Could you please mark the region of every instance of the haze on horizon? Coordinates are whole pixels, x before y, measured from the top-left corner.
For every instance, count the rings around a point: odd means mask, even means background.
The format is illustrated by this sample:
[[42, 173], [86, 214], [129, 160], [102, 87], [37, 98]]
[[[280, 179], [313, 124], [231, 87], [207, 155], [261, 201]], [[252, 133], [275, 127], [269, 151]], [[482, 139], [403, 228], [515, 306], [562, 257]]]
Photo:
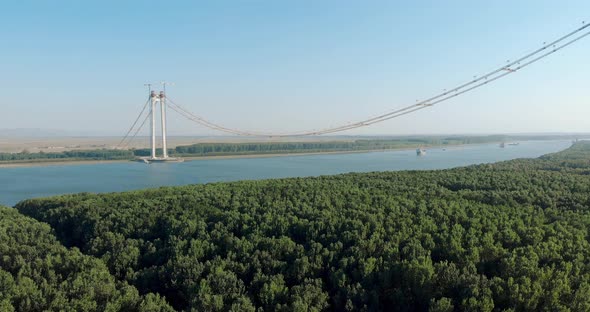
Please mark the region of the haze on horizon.
[[[363, 3], [352, 1], [293, 2], [243, 1], [176, 2], [169, 4], [153, 1], [50, 2], [32, 1], [13, 2], [2, 5], [6, 13], [0, 24], [3, 47], [0, 62], [0, 90], [4, 96], [0, 121], [0, 129], [23, 128], [59, 129], [74, 133], [91, 133], [122, 136], [138, 114], [146, 98], [145, 82], [173, 81], [175, 85], [169, 88], [169, 96], [195, 113], [222, 124], [247, 130], [292, 131], [327, 127], [361, 119], [423, 99], [496, 67], [570, 31], [589, 21], [590, 3], [586, 1], [568, 1], [568, 5], [551, 1], [520, 1], [516, 3], [502, 0], [490, 3], [421, 1], [403, 4], [386, 1]], [[590, 43], [588, 38], [498, 82], [431, 108], [369, 127], [341, 133], [345, 135], [382, 135], [474, 133], [590, 132], [587, 75], [590, 65], [587, 59]], [[221, 134], [197, 126], [170, 112], [168, 132], [172, 135], [202, 135]]]

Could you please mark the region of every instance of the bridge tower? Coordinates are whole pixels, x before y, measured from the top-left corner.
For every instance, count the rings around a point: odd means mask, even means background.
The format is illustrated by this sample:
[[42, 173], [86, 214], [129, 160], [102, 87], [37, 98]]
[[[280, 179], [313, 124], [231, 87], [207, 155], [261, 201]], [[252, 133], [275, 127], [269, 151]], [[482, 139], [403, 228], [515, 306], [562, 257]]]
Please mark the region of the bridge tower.
[[[151, 152], [149, 157], [142, 157], [141, 160], [148, 163], [153, 162], [181, 162], [183, 159], [168, 156], [167, 145], [167, 135], [166, 112], [166, 96], [165, 91], [160, 91], [159, 94], [155, 91], [151, 90], [150, 93], [150, 112], [149, 110], [151, 130], [150, 143]], [[160, 106], [162, 143], [162, 157], [158, 157], [157, 152], [156, 123], [156, 117], [158, 105]]]
[[151, 128], [151, 138], [150, 142], [151, 152], [150, 157], [152, 160], [157, 158], [156, 151], [156, 118], [155, 113], [157, 105], [160, 101], [159, 95], [154, 91], [151, 91], [150, 97], [151, 99], [150, 118], [151, 124], [150, 122]]
[[162, 143], [163, 157], [164, 159], [168, 158], [167, 148], [167, 144], [166, 117], [166, 99], [165, 92], [161, 91], [159, 95], [160, 101], [161, 119], [162, 139]]

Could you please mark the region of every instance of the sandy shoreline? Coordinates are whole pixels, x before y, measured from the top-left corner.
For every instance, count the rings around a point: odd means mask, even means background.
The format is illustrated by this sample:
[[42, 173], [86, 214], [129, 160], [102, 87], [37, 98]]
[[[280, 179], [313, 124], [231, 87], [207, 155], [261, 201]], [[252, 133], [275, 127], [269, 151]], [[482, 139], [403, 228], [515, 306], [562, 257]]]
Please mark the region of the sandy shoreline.
[[[277, 157], [300, 156], [320, 155], [339, 154], [355, 154], [360, 153], [383, 152], [394, 151], [413, 150], [416, 148], [406, 148], [381, 149], [371, 150], [339, 151], [315, 152], [286, 153], [266, 154], [224, 155], [208, 156], [203, 156], [183, 157], [185, 161], [211, 160], [216, 159], [228, 159], [251, 158], [268, 158]], [[0, 168], [12, 168], [33, 167], [56, 166], [79, 165], [104, 164], [111, 163], [116, 163], [133, 162], [137, 160], [66, 160], [62, 161], [50, 161], [14, 163], [0, 163]], [[447, 148], [463, 146], [461, 145], [449, 145]], [[443, 146], [432, 146], [427, 148], [440, 148]]]

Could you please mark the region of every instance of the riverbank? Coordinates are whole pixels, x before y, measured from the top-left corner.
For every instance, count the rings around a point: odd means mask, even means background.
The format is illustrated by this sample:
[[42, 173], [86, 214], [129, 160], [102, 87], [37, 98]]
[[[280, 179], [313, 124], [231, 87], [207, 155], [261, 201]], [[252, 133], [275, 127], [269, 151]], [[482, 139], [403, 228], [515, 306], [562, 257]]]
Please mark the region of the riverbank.
[[[177, 156], [187, 161], [211, 160], [222, 159], [242, 159], [267, 158], [297, 156], [329, 155], [340, 154], [351, 154], [398, 151], [412, 151], [420, 146], [414, 146], [412, 147], [402, 147], [378, 149], [356, 150], [326, 151], [317, 151], [309, 152], [305, 151], [297, 152], [258, 153], [246, 154], [248, 153], [225, 155], [195, 156]], [[5, 168], [39, 167], [56, 166], [85, 165], [107, 164], [131, 162], [139, 161], [136, 159], [103, 160], [67, 159], [42, 159], [44, 160], [26, 161], [0, 162], [0, 169]], [[447, 150], [462, 148], [468, 146], [477, 146], [495, 144], [501, 143], [501, 141], [495, 142], [436, 145], [421, 145], [420, 147], [427, 149], [449, 149]]]
[[[467, 145], [471, 146], [481, 144], [497, 144], [501, 142], [550, 141], [564, 139], [560, 136], [524, 136], [488, 135], [484, 136], [427, 136], [388, 138], [359, 138], [355, 140], [305, 141], [272, 141], [229, 143], [225, 142], [207, 143], [200, 142], [189, 145], [181, 145], [169, 150], [168, 155], [173, 156], [190, 160], [278, 157], [304, 155], [333, 154], [364, 153], [383, 151], [411, 150], [418, 148], [453, 148]], [[137, 149], [104, 149], [76, 150], [53, 152], [35, 152], [23, 151], [19, 153], [12, 153], [0, 152], [0, 168], [19, 167], [59, 166], [71, 165], [111, 163], [133, 161], [139, 157], [149, 156], [151, 151], [145, 148]], [[161, 148], [156, 153], [161, 154]]]
[[[338, 151], [310, 152], [271, 153], [249, 154], [219, 155], [209, 156], [193, 156], [181, 157], [186, 161], [210, 160], [219, 159], [240, 159], [263, 158], [285, 157], [294, 156], [327, 155], [334, 154], [346, 154], [369, 153], [378, 152], [401, 151], [408, 151], [413, 150], [417, 147], [401, 147], [399, 148], [382, 149], [360, 150]], [[0, 168], [11, 168], [34, 167], [57, 166], [80, 165], [89, 165], [102, 164], [117, 163], [132, 162], [137, 160], [67, 160], [50, 160], [26, 162], [0, 162]], [[431, 146], [425, 146], [426, 149], [439, 148], [458, 148], [469, 145], [470, 146], [482, 145], [482, 143], [474, 143], [475, 144], [463, 144]], [[484, 144], [494, 144], [499, 142], [493, 142], [491, 143], [483, 143]]]
[[62, 194], [86, 192], [99, 193], [124, 191], [167, 186], [248, 180], [317, 176], [356, 172], [366, 172], [412, 170], [432, 170], [443, 169], [522, 158], [533, 158], [563, 150], [572, 144], [568, 141], [528, 141], [514, 147], [499, 148], [497, 144], [471, 144], [463, 146], [430, 147], [425, 157], [417, 157], [414, 150], [408, 149], [393, 151], [338, 153], [309, 155], [301, 154], [265, 155], [250, 155], [246, 158], [237, 156], [222, 160], [218, 157], [201, 158], [183, 163], [146, 165], [138, 162], [102, 162], [94, 166], [88, 162], [75, 162], [71, 165], [61, 165], [0, 169], [0, 204], [11, 206], [24, 199], [43, 197]]
[[[186, 161], [210, 160], [217, 159], [236, 159], [267, 158], [297, 156], [324, 155], [325, 154], [349, 154], [362, 153], [381, 152], [407, 150], [413, 150], [413, 148], [398, 148], [394, 149], [365, 150], [349, 151], [337, 151], [315, 152], [303, 152], [281, 153], [251, 154], [222, 155], [210, 156], [197, 156], [181, 157]], [[85, 165], [86, 164], [90, 165], [99, 164], [133, 162], [137, 160], [57, 160], [55, 161], [18, 162], [10, 163], [0, 163], [0, 168], [40, 167], [49, 166]]]

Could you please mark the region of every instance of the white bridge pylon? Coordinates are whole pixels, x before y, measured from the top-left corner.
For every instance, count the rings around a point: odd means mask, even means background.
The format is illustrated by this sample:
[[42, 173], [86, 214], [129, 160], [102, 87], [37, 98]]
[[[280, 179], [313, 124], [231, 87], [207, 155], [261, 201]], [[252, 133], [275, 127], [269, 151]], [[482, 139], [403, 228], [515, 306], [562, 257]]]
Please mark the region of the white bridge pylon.
[[151, 103], [150, 115], [151, 119], [151, 159], [157, 159], [156, 148], [156, 113], [157, 105], [160, 104], [161, 118], [162, 149], [163, 153], [162, 158], [168, 158], [167, 152], [166, 131], [166, 112], [165, 107], [166, 99], [165, 94], [162, 90], [158, 95], [155, 91], [151, 91], [150, 95]]
[[[157, 92], [155, 91], [150, 91], [150, 100], [151, 102], [149, 114], [151, 129], [151, 134], [150, 143], [151, 151], [150, 156], [141, 158], [144, 162], [165, 161], [182, 161], [182, 159], [178, 158], [169, 157], [167, 149], [167, 136], [166, 113], [166, 95], [164, 91]], [[161, 124], [162, 152], [162, 156], [158, 157], [157, 153], [156, 130], [156, 117], [158, 105], [160, 106]]]

